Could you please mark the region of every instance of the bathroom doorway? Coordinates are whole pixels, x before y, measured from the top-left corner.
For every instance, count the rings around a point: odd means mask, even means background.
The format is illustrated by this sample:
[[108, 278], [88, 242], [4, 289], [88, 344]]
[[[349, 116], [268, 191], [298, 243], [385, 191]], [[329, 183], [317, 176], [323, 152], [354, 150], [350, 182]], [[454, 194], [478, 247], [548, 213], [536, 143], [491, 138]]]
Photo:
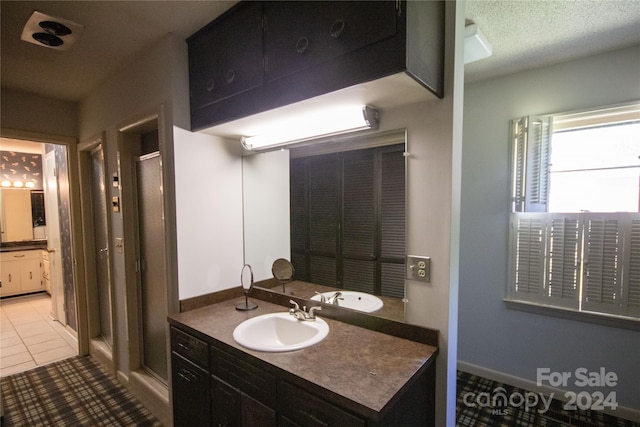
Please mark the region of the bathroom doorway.
[[168, 382], [168, 329], [166, 319], [168, 312], [167, 294], [166, 227], [165, 221], [162, 164], [160, 148], [159, 118], [155, 116], [136, 123], [120, 130], [119, 142], [121, 177], [123, 191], [121, 204], [124, 221], [125, 258], [129, 268], [127, 275], [127, 311], [129, 315], [129, 331], [132, 342], [130, 358], [131, 371], [146, 376], [167, 388]]
[[[74, 154], [69, 152], [69, 147], [75, 147], [75, 141], [69, 138], [53, 137], [6, 129], [2, 129], [1, 141], [2, 161], [2, 192], [19, 192], [28, 195], [25, 206], [3, 205], [3, 228], [14, 228], [14, 223], [7, 224], [4, 220], [13, 217], [28, 218], [26, 226], [15, 229], [21, 237], [15, 238], [3, 235], [2, 243], [3, 263], [6, 255], [13, 253], [29, 262], [35, 256], [35, 270], [15, 288], [10, 292], [2, 291], [1, 310], [12, 310], [20, 316], [8, 321], [15, 329], [13, 338], [4, 328], [1, 336], [4, 357], [28, 344], [36, 344], [35, 348], [29, 348], [28, 352], [36, 363], [49, 361], [58, 356], [65, 357], [80, 354], [82, 346], [78, 344], [82, 326], [78, 324], [74, 254], [76, 247], [75, 206], [72, 202], [73, 185], [71, 177], [74, 173]], [[37, 306], [38, 316], [27, 314], [21, 307], [30, 308], [23, 304], [36, 299], [43, 304]], [[3, 358], [2, 368], [18, 369], [10, 364], [18, 358]], [[58, 349], [69, 345], [73, 350], [62, 355]], [[16, 341], [14, 348], [7, 349], [8, 339]], [[68, 338], [65, 346], [61, 345], [60, 337]], [[25, 209], [7, 216], [9, 210]], [[53, 327], [57, 334], [50, 333]], [[43, 306], [48, 313], [43, 314]]]
[[112, 259], [110, 240], [110, 215], [108, 207], [108, 183], [105, 172], [106, 168], [106, 161], [104, 151], [104, 135], [82, 142], [78, 148], [80, 160], [81, 181], [86, 184], [81, 190], [85, 256], [85, 275], [87, 279], [87, 303], [89, 342], [89, 353], [98, 360], [115, 376], [116, 369], [113, 333], [115, 327], [115, 315], [113, 311], [113, 284], [111, 279]]

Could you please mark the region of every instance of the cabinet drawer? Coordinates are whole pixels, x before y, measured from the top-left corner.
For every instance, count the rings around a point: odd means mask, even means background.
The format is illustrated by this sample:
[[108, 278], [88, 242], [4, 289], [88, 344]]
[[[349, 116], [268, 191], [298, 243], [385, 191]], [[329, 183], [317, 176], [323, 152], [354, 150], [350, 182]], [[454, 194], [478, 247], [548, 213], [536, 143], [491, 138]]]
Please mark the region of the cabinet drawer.
[[251, 89], [261, 85], [263, 81], [263, 59], [262, 6], [261, 2], [242, 2], [237, 7], [197, 33], [188, 40], [191, 108], [198, 109], [228, 97]]
[[211, 347], [211, 360], [212, 373], [232, 386], [265, 404], [272, 407], [276, 407], [276, 381], [275, 376], [252, 364], [235, 357], [217, 348]]
[[265, 3], [265, 42], [266, 74], [267, 80], [273, 80], [311, 67], [390, 37], [396, 35], [396, 1], [316, 1], [312, 2], [290, 1], [271, 1]]
[[210, 418], [210, 401], [209, 396], [210, 384], [209, 375], [203, 370], [180, 356], [172, 353], [172, 375], [174, 426], [179, 427], [186, 426], [208, 426]]
[[18, 251], [2, 252], [0, 256], [0, 261], [10, 261], [14, 260], [16, 261], [28, 259], [41, 259], [42, 251], [40, 250], [29, 250], [25, 251]]
[[360, 426], [365, 427], [366, 421], [353, 415], [332, 404], [327, 402], [300, 388], [283, 381], [279, 383], [278, 394], [278, 400], [283, 403], [279, 409], [280, 414], [286, 421], [283, 420], [283, 424], [288, 425], [315, 426], [330, 426], [341, 427]]
[[182, 331], [172, 327], [171, 330], [171, 341], [172, 351], [182, 356], [200, 366], [203, 368], [208, 370], [208, 361], [209, 357], [208, 350], [208, 344]]

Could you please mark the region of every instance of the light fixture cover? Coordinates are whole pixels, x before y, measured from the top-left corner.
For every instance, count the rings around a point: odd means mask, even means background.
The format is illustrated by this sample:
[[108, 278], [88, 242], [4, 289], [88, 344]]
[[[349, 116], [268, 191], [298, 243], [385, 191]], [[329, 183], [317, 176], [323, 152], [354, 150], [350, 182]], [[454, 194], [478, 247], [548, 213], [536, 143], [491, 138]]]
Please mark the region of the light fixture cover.
[[464, 53], [464, 62], [465, 64], [477, 61], [488, 57], [492, 55], [492, 46], [481, 31], [476, 24], [468, 24], [465, 28]]
[[24, 27], [21, 36], [21, 40], [41, 46], [63, 51], [69, 49], [77, 40], [84, 30], [84, 26], [63, 18], [47, 15], [38, 11], [34, 11]]
[[362, 130], [377, 129], [379, 121], [378, 113], [373, 107], [357, 105], [355, 106], [338, 106], [303, 114], [293, 117], [289, 116], [283, 121], [271, 124], [270, 128], [253, 136], [240, 138], [244, 148], [248, 150], [257, 150], [281, 146]]

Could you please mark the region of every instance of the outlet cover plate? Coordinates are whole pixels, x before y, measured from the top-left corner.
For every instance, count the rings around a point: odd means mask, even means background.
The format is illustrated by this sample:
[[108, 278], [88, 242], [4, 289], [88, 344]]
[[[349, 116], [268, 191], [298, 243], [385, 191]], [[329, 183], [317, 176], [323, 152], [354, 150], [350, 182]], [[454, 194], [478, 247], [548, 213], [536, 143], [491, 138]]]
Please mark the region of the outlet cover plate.
[[416, 280], [425, 282], [430, 283], [430, 258], [428, 257], [412, 255], [407, 255], [407, 267], [406, 278], [409, 280]]

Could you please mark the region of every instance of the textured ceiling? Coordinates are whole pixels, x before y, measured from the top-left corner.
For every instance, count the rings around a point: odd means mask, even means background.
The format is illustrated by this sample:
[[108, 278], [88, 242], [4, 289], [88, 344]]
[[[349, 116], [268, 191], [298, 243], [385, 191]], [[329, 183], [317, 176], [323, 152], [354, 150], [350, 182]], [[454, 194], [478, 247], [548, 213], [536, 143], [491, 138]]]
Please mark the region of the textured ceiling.
[[[1, 82], [3, 88], [12, 88], [35, 93], [54, 98], [79, 101], [111, 74], [123, 68], [170, 32], [184, 39], [230, 7], [235, 2], [178, 0], [169, 1], [13, 1], [1, 0], [0, 4], [1, 26]], [[500, 0], [472, 0], [466, 2], [467, 18], [476, 22], [493, 46], [494, 54], [489, 58], [466, 66], [466, 79], [472, 81], [549, 64], [640, 43], [640, 0], [555, 0], [551, 1], [537, 0], [504, 1]], [[85, 25], [85, 30], [81, 38], [71, 50], [62, 52], [44, 48], [20, 40], [21, 29], [33, 10], [61, 17]]]
[[581, 57], [630, 46], [640, 43], [640, 0], [536, 0], [532, 1], [472, 0], [466, 2], [466, 18], [476, 23], [493, 47], [493, 54], [490, 58], [466, 65], [465, 74], [466, 81], [474, 81], [491, 77], [565, 61]]

